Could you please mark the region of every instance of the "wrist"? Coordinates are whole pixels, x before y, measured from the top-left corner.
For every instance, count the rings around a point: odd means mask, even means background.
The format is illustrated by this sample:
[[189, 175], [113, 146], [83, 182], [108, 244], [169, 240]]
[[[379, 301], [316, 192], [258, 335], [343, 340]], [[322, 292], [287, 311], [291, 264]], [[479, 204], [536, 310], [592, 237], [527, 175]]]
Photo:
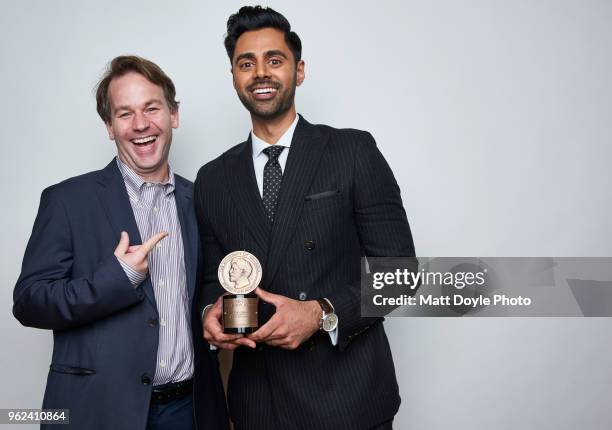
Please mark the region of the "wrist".
[[310, 300], [306, 302], [303, 302], [309, 306], [309, 321], [311, 321], [311, 326], [314, 332], [318, 331], [320, 328], [321, 308], [317, 300]]
[[329, 300], [325, 298], [317, 298], [316, 301], [320, 308], [319, 330], [327, 333], [332, 332], [337, 328], [338, 322], [338, 318], [334, 310], [333, 306]]

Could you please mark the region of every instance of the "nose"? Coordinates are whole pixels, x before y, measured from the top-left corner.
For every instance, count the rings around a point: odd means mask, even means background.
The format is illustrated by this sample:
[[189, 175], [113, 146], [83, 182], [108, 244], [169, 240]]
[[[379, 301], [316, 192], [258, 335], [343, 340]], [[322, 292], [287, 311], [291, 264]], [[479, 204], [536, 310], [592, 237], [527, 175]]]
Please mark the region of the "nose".
[[263, 78], [270, 77], [269, 71], [268, 69], [267, 62], [265, 61], [258, 61], [256, 67], [256, 74], [258, 78]]
[[142, 131], [146, 130], [149, 126], [149, 121], [146, 116], [140, 113], [136, 113], [134, 116], [132, 127], [135, 131]]

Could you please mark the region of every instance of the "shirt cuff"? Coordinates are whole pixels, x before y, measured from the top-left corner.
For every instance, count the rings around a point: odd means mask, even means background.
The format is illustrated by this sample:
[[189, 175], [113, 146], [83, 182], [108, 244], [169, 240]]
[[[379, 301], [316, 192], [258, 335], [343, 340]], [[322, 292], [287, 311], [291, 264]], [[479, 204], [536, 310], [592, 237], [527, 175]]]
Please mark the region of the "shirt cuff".
[[[209, 308], [213, 306], [213, 304], [209, 304], [204, 307], [204, 308], [201, 315], [201, 320], [203, 321], [205, 313], [206, 313]], [[218, 349], [215, 345], [209, 344], [210, 351], [214, 351]]]
[[201, 314], [201, 317], [202, 321], [203, 321], [205, 313], [206, 313], [209, 308], [213, 306], [213, 304], [209, 304], [205, 306]]
[[139, 286], [146, 278], [146, 273], [141, 273], [135, 270], [130, 266], [118, 257], [116, 257], [133, 287], [135, 288]]
[[338, 327], [332, 331], [328, 333], [332, 345], [335, 346], [337, 345], [338, 341]]

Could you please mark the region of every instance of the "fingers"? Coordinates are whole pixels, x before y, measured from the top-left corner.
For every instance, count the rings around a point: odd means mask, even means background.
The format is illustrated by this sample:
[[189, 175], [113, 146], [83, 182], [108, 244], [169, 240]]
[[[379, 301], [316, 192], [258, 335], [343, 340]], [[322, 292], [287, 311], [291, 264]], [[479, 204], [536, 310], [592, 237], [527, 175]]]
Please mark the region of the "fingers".
[[114, 254], [117, 256], [121, 256], [125, 254], [128, 250], [129, 246], [129, 237], [127, 232], [123, 231], [122, 230], [119, 242], [115, 250]]
[[282, 337], [284, 338], [270, 340], [265, 342], [267, 345], [291, 350], [295, 349], [299, 346], [298, 342], [288, 337]]
[[258, 287], [254, 290], [254, 292], [259, 298], [268, 303], [275, 305], [277, 308], [279, 304], [280, 304], [286, 299], [284, 296], [271, 293]]
[[[238, 334], [232, 335], [224, 334], [221, 330], [222, 336], [218, 333], [213, 333], [209, 332], [204, 334], [205, 339], [211, 344], [220, 348], [233, 350], [239, 346], [245, 346], [251, 348], [256, 348], [256, 344], [252, 340], [245, 338], [242, 334]], [[224, 340], [221, 339], [228, 339]]]
[[248, 338], [243, 336], [235, 340], [234, 343], [238, 345], [242, 345], [250, 348], [255, 349], [257, 345], [256, 344], [254, 341]]
[[224, 333], [220, 320], [221, 314], [221, 308], [215, 304], [211, 309], [207, 311], [204, 321], [204, 337], [209, 343], [221, 348], [228, 349], [234, 349], [238, 346], [242, 345], [248, 347], [255, 348], [256, 344], [252, 340], [244, 338], [243, 334], [230, 334]]
[[156, 234], [143, 243], [140, 249], [140, 250], [146, 257], [148, 254], [157, 244], [160, 241], [168, 235], [168, 233], [163, 231]]
[[281, 326], [279, 319], [275, 313], [263, 326], [254, 332], [248, 335], [248, 338], [256, 342], [264, 342], [273, 337], [276, 331], [278, 331]]

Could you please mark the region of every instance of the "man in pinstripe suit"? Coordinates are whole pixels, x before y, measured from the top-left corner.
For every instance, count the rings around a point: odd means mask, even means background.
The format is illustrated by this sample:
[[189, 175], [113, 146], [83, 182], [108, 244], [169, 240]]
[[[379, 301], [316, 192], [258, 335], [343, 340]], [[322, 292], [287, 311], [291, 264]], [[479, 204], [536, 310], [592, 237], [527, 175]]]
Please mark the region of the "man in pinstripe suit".
[[[237, 429], [390, 429], [400, 401], [392, 357], [381, 319], [360, 317], [360, 257], [365, 256], [414, 256], [413, 242], [396, 181], [369, 133], [350, 129], [341, 130], [321, 125], [312, 125], [296, 113], [293, 95], [305, 78], [300, 39], [283, 16], [273, 10], [259, 7], [244, 7], [228, 21], [225, 45], [231, 62], [233, 82], [237, 94], [250, 113], [253, 127], [248, 139], [201, 168], [195, 183], [195, 203], [204, 257], [202, 298], [204, 335], [211, 346], [235, 350], [228, 390], [230, 415]], [[227, 253], [238, 250], [252, 252], [263, 264], [263, 278], [259, 288], [261, 327], [249, 336], [223, 334], [221, 324], [220, 287], [216, 278], [218, 264]]]
[[[44, 408], [70, 409], [70, 428], [81, 430], [194, 430], [196, 425], [208, 429], [227, 429], [228, 423], [225, 400], [216, 361], [201, 339], [200, 317], [191, 318], [199, 253], [191, 183], [172, 172], [167, 162], [174, 128], [178, 127], [178, 106], [173, 82], [157, 65], [140, 57], [122, 56], [113, 60], [97, 88], [97, 109], [117, 147], [117, 156], [105, 169], [66, 180], [45, 190], [14, 293], [14, 315], [25, 325], [54, 331], [54, 348], [43, 404]], [[195, 371], [196, 383], [191, 382]]]

